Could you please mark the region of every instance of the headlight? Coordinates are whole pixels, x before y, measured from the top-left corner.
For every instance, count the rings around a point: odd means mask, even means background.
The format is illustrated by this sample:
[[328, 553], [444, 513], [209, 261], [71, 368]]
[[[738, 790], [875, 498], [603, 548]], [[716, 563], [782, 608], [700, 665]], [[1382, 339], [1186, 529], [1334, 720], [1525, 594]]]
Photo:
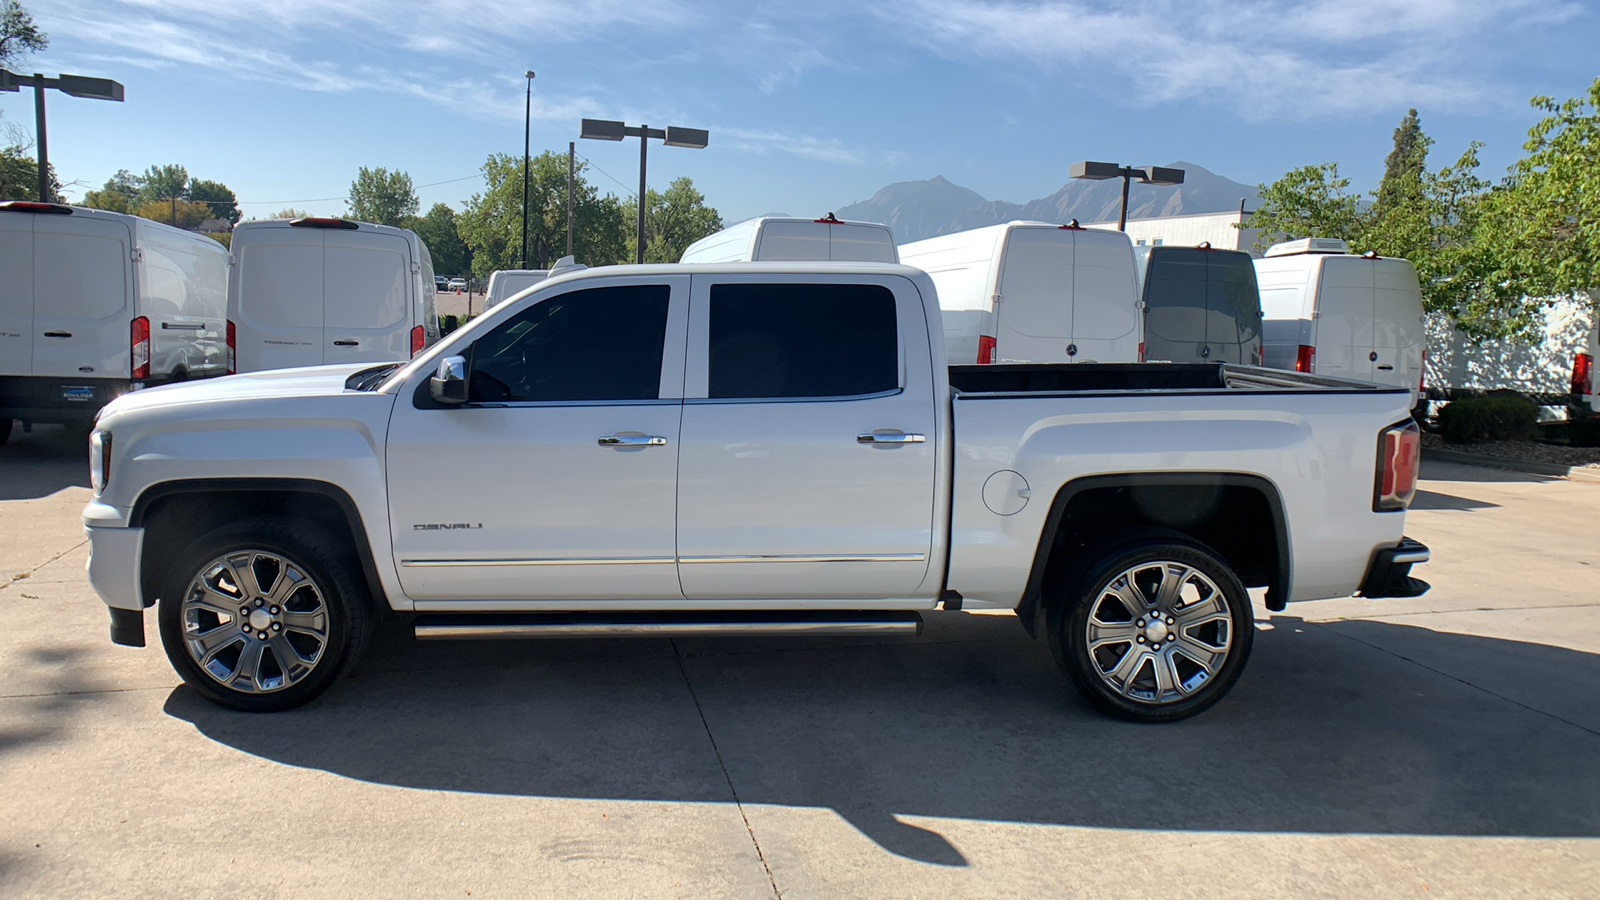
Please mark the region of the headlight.
[[91, 486], [95, 494], [100, 494], [109, 478], [112, 448], [112, 436], [110, 432], [96, 429], [92, 432], [89, 441], [89, 463]]

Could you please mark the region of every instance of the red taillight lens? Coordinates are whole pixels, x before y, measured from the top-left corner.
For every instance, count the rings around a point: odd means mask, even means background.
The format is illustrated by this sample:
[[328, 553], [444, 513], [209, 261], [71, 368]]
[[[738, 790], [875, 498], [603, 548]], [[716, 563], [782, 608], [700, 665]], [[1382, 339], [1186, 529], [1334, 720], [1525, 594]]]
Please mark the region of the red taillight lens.
[[228, 320], [226, 324], [226, 338], [227, 374], [233, 374], [237, 372], [236, 330], [233, 320]]
[[995, 337], [984, 335], [979, 335], [978, 344], [977, 364], [992, 364], [994, 361], [994, 356], [997, 343]]
[[1418, 389], [1419, 395], [1425, 395], [1426, 391], [1425, 385], [1427, 360], [1427, 352], [1425, 348], [1421, 355], [1421, 367], [1419, 373], [1419, 380]]
[[1414, 421], [1408, 420], [1383, 430], [1380, 434], [1378, 446], [1379, 455], [1373, 507], [1374, 511], [1393, 511], [1406, 509], [1414, 496], [1417, 486], [1420, 464], [1420, 430]]
[[1295, 365], [1295, 372], [1312, 373], [1315, 369], [1315, 359], [1316, 347], [1309, 345], [1299, 345]]
[[1138, 361], [1142, 363], [1145, 361], [1146, 347], [1145, 342], [1141, 341], [1138, 346]]
[[135, 379], [149, 378], [151, 373], [151, 356], [150, 327], [148, 317], [140, 316], [132, 320], [130, 331], [131, 377]]
[[1574, 359], [1573, 370], [1571, 382], [1571, 394], [1582, 396], [1595, 393], [1593, 374], [1594, 356], [1587, 353], [1576, 353]]
[[425, 337], [424, 326], [418, 325], [411, 330], [410, 339], [410, 351], [412, 356], [414, 356], [423, 349]]

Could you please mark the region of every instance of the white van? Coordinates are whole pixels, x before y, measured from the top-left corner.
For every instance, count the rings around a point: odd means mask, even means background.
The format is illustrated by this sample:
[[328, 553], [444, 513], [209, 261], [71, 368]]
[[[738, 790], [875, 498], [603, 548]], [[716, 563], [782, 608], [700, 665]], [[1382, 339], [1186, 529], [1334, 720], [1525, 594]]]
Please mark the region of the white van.
[[1140, 330], [1138, 299], [1131, 240], [1120, 232], [1038, 222], [1015, 221], [900, 245], [900, 261], [927, 271], [936, 285], [942, 311], [947, 357], [952, 364], [1019, 362], [1139, 362]]
[[1263, 364], [1262, 311], [1252, 259], [1248, 252], [1212, 248], [1208, 242], [1195, 247], [1167, 246], [1139, 246], [1133, 249], [1143, 311], [1143, 360], [1171, 362], [1217, 362], [1257, 366]]
[[227, 291], [229, 371], [240, 372], [325, 364], [403, 361], [439, 339], [433, 266], [427, 249], [413, 231], [334, 218], [307, 218], [243, 222], [234, 229]]
[[731, 226], [691, 244], [680, 259], [680, 263], [713, 263], [747, 261], [857, 261], [895, 263], [899, 261], [891, 231], [886, 224], [840, 221], [830, 213], [820, 219], [758, 217]]
[[533, 270], [497, 270], [491, 273], [486, 288], [485, 310], [492, 308], [501, 302], [542, 281], [549, 276], [550, 270], [542, 269]]
[[1412, 389], [1414, 402], [1420, 398], [1425, 346], [1424, 314], [1417, 274], [1411, 262], [1372, 254], [1352, 255], [1343, 240], [1308, 238], [1273, 245], [1255, 265], [1264, 319], [1264, 348], [1268, 367], [1356, 379]]
[[0, 444], [9, 436], [13, 421], [88, 425], [102, 406], [118, 395], [137, 387], [225, 374], [224, 336], [228, 251], [216, 240], [135, 216], [57, 204], [13, 201], [0, 203]]

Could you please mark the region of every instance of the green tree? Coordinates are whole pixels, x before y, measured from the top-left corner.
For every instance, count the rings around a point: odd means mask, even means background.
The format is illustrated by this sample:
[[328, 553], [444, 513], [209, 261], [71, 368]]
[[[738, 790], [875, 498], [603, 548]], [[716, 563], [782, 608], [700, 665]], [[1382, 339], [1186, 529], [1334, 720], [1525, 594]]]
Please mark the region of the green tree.
[[1367, 223], [1359, 204], [1359, 197], [1348, 192], [1349, 180], [1339, 175], [1337, 163], [1330, 162], [1317, 165], [1307, 165], [1292, 170], [1271, 184], [1257, 185], [1261, 202], [1242, 227], [1261, 230], [1257, 250], [1284, 239], [1311, 236], [1339, 238], [1355, 246], [1361, 243]]
[[[721, 229], [724, 225], [717, 209], [706, 206], [704, 195], [695, 188], [691, 178], [685, 176], [673, 180], [665, 192], [646, 190], [646, 242], [644, 258], [645, 263], [664, 262], [677, 262], [690, 244]], [[636, 259], [637, 204], [627, 206], [628, 262]]]
[[[472, 251], [472, 273], [481, 277], [495, 270], [521, 268], [523, 159], [505, 154], [491, 154], [482, 166], [486, 189], [470, 199], [457, 220], [458, 233]], [[529, 185], [528, 268], [546, 268], [566, 252], [567, 156], [546, 151], [531, 160]], [[583, 177], [587, 166], [580, 162], [574, 174], [574, 254], [579, 262], [591, 265], [614, 264], [628, 259], [624, 209], [614, 195], [603, 195]]]
[[48, 37], [37, 26], [30, 15], [18, 0], [5, 0], [0, 5], [0, 65], [8, 65], [18, 62], [31, 53], [43, 50], [48, 46]]
[[218, 218], [226, 220], [231, 224], [237, 224], [242, 214], [238, 207], [236, 194], [223, 183], [204, 179], [192, 179], [189, 184], [189, 200], [206, 204], [210, 211], [210, 218]]
[[187, 199], [189, 192], [189, 176], [185, 167], [179, 164], [148, 166], [139, 178], [139, 192], [133, 204], [134, 208], [140, 208], [154, 200]]
[[281, 210], [268, 217], [271, 219], [288, 219], [303, 218], [310, 215], [308, 212], [290, 207]]
[[457, 227], [457, 214], [445, 203], [435, 203], [426, 216], [410, 218], [406, 226], [417, 233], [419, 237], [429, 249], [436, 272], [442, 274], [456, 274], [466, 271], [466, 246], [459, 235]]
[[402, 226], [407, 218], [416, 216], [420, 205], [414, 190], [411, 177], [405, 172], [397, 170], [393, 172], [381, 167], [371, 169], [362, 166], [351, 185], [348, 201], [350, 217], [360, 221], [393, 226]]
[[[0, 200], [38, 200], [38, 169], [36, 159], [21, 146], [0, 147]], [[51, 165], [50, 170], [50, 180], [52, 184], [52, 195], [58, 198], [61, 186]]]
[[82, 205], [87, 207], [125, 213], [130, 212], [134, 199], [139, 194], [140, 180], [126, 169], [121, 169], [107, 180], [101, 189], [88, 191], [83, 198]]
[[190, 200], [173, 197], [163, 200], [150, 200], [136, 208], [136, 214], [150, 220], [190, 230], [196, 229], [205, 219], [213, 217], [208, 205]]

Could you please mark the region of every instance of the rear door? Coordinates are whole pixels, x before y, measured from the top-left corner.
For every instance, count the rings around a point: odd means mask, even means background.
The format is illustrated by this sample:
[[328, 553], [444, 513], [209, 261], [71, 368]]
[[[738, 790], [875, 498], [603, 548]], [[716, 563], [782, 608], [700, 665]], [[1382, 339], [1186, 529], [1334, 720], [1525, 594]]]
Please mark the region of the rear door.
[[829, 235], [829, 255], [822, 258], [834, 261], [857, 261], [894, 263], [898, 262], [897, 252], [890, 233], [883, 228], [847, 223], [827, 224]]
[[1253, 264], [1247, 253], [1199, 250], [1206, 262], [1206, 305], [1205, 350], [1201, 357], [1213, 362], [1252, 365], [1261, 365], [1261, 312], [1260, 297]]
[[1090, 229], [1070, 229], [1062, 232], [1073, 236], [1072, 342], [1077, 348], [1076, 362], [1138, 362], [1138, 298], [1131, 246], [1124, 234]]
[[1374, 273], [1374, 353], [1372, 381], [1417, 390], [1422, 374], [1422, 354], [1425, 340], [1422, 321], [1423, 313], [1418, 279], [1415, 270], [1408, 261], [1397, 259], [1379, 259], [1368, 261]]
[[1143, 297], [1145, 308], [1145, 359], [1154, 362], [1197, 362], [1205, 359], [1208, 316], [1208, 269], [1205, 251], [1183, 248], [1153, 248], [1149, 252]]
[[324, 360], [331, 364], [406, 360], [410, 358], [410, 331], [413, 324], [410, 313], [410, 285], [414, 277], [408, 242], [400, 235], [354, 231], [329, 231], [325, 233], [324, 270]]
[[237, 365], [240, 372], [323, 364], [323, 231], [315, 228], [271, 227], [244, 231], [234, 245], [235, 264], [231, 282], [230, 306], [235, 317]]
[[770, 221], [763, 224], [753, 259], [764, 261], [789, 261], [828, 260], [830, 252], [830, 236], [828, 225], [807, 221]]
[[125, 222], [84, 216], [36, 215], [34, 219], [33, 272], [34, 291], [33, 372], [36, 376], [72, 378], [130, 378], [130, 331], [132, 315], [132, 236]]
[[997, 282], [995, 362], [1078, 362], [1078, 348], [1073, 343], [1073, 301], [1074, 279], [1072, 231], [1051, 228], [1014, 228], [1009, 231], [1001, 252], [1001, 269]]
[[875, 599], [918, 596], [929, 579], [938, 442], [936, 400], [926, 369], [908, 377], [906, 359], [926, 359], [928, 340], [921, 299], [912, 283], [900, 277], [785, 276], [779, 284], [771, 276], [695, 275], [693, 284], [677, 500], [677, 540], [680, 582], [688, 599]]
[[1321, 260], [1315, 310], [1316, 324], [1315, 373], [1372, 381], [1374, 350], [1374, 293], [1373, 268], [1369, 262], [1356, 257], [1333, 256]]
[[0, 376], [28, 376], [32, 374], [33, 346], [33, 221], [35, 216], [31, 214], [0, 212]]

